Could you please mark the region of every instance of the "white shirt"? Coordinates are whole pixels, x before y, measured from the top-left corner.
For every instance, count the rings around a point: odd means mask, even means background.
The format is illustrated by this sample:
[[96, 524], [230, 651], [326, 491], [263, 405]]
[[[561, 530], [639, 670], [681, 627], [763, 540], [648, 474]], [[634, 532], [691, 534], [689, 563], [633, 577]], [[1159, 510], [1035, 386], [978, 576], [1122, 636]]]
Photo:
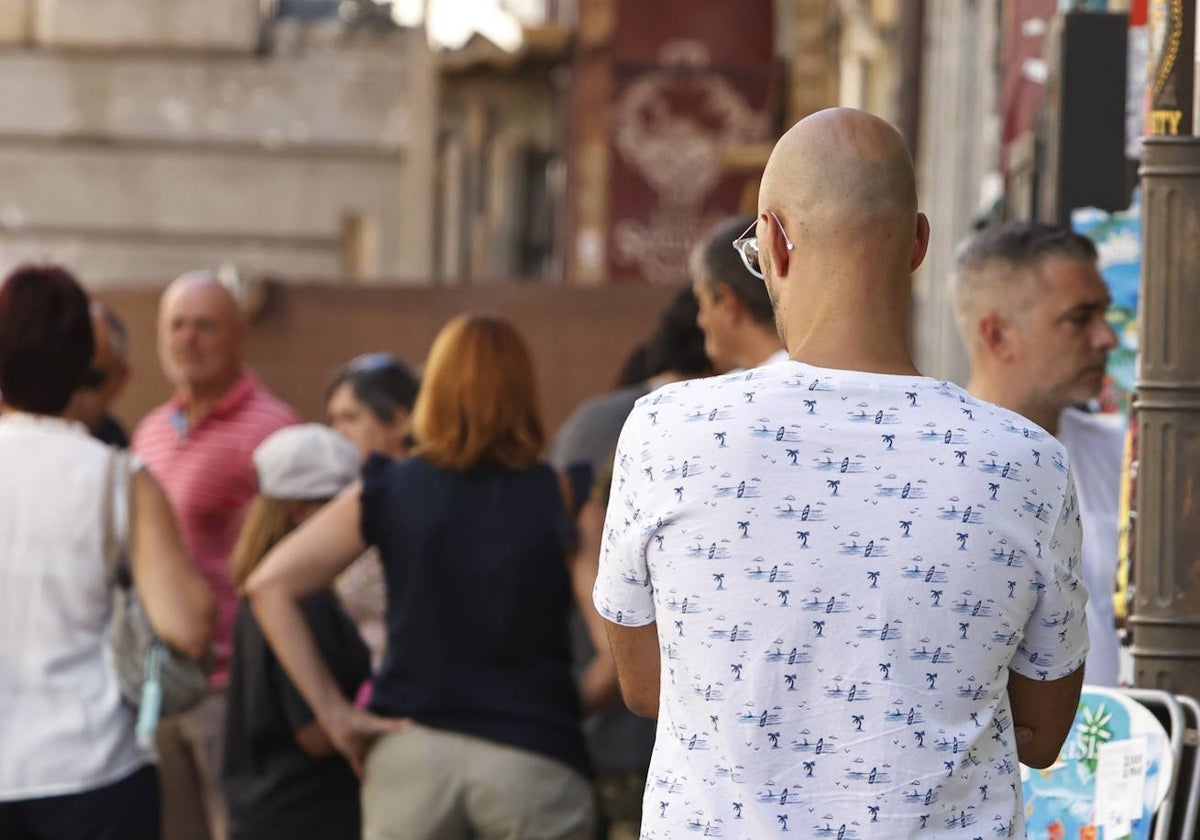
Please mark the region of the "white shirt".
[[644, 800], [642, 836], [646, 840], [700, 836], [760, 839], [783, 831], [850, 840], [1024, 835], [1017, 759], [1006, 687], [1009, 668], [1034, 679], [1056, 680], [1077, 670], [1086, 656], [1085, 588], [1078, 578], [1079, 519], [1064, 448], [1051, 436], [1013, 413], [977, 401], [954, 385], [923, 378], [820, 369], [790, 361], [722, 377], [674, 384], [640, 400], [622, 432], [594, 601], [607, 620], [634, 627], [657, 621], [662, 667], [657, 738]]
[[1067, 409], [1060, 415], [1058, 439], [1067, 447], [1078, 493], [1083, 529], [1082, 574], [1091, 596], [1086, 607], [1091, 645], [1085, 668], [1085, 682], [1092, 685], [1115, 686], [1119, 684], [1118, 669], [1119, 640], [1116, 633], [1112, 595], [1116, 583], [1119, 518], [1119, 500], [1125, 436], [1124, 425], [1112, 423], [1112, 418], [1093, 415], [1074, 409]]
[[0, 802], [85, 792], [118, 781], [153, 759], [135, 745], [133, 712], [121, 701], [107, 646], [111, 615], [110, 587], [103, 552], [102, 505], [107, 478], [108, 448], [92, 439], [81, 424], [11, 412], [0, 417], [0, 613]]

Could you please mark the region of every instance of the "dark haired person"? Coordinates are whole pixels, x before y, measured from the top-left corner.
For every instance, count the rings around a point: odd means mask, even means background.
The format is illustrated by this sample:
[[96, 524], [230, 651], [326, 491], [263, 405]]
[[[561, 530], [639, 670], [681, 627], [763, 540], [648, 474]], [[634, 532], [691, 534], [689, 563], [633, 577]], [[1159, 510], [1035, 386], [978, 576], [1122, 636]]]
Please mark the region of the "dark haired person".
[[336, 371], [326, 389], [326, 409], [330, 426], [344, 435], [360, 450], [364, 459], [376, 452], [397, 459], [407, 454], [407, 425], [419, 387], [419, 379], [409, 367], [388, 353], [371, 353], [357, 357]]
[[699, 310], [697, 321], [705, 336], [705, 348], [715, 372], [722, 373], [740, 369], [748, 369], [785, 360], [787, 354], [777, 331], [772, 303], [764, 281], [746, 271], [737, 253], [728, 246], [754, 222], [753, 216], [736, 216], [718, 223], [692, 251], [690, 269]]
[[111, 406], [124, 389], [129, 379], [130, 371], [127, 359], [127, 331], [124, 323], [115, 312], [97, 301], [92, 301], [90, 311], [95, 350], [82, 384], [73, 397], [69, 410], [69, 416], [82, 422], [97, 439], [104, 443], [124, 448], [129, 445], [128, 436], [118, 420], [110, 412]]
[[[705, 351], [705, 336], [697, 324], [698, 304], [690, 284], [679, 289], [660, 317], [653, 334], [642, 345], [645, 376], [639, 381], [590, 399], [578, 406], [556, 434], [549, 451], [549, 462], [559, 470], [579, 461], [590, 463], [599, 476], [596, 497], [607, 498], [612, 458], [622, 426], [637, 400], [667, 383], [708, 375], [713, 371]], [[654, 722], [633, 715], [616, 696], [609, 707], [600, 710], [585, 725], [588, 749], [595, 771], [602, 836], [616, 838], [637, 836], [641, 810], [641, 796], [655, 736]], [[584, 624], [576, 614], [572, 623], [574, 655], [578, 668], [586, 668], [597, 654]], [[580, 514], [586, 516], [597, 515], [597, 526], [602, 527], [603, 509], [599, 502], [590, 502]], [[598, 651], [607, 658], [607, 646]]]
[[[329, 425], [355, 445], [364, 460], [374, 453], [398, 460], [407, 456], [409, 443], [408, 424], [419, 387], [419, 379], [408, 366], [390, 354], [377, 352], [358, 356], [335, 372], [326, 390], [326, 408]], [[336, 580], [337, 594], [370, 649], [373, 666], [379, 667], [386, 648], [385, 598], [383, 574], [377, 551], [371, 549], [347, 568]]]
[[[159, 792], [153, 753], [140, 748], [134, 738], [134, 711], [122, 701], [106, 646], [111, 614], [111, 582], [106, 568], [104, 513], [110, 494], [110, 450], [65, 413], [83, 381], [95, 348], [87, 296], [68, 272], [52, 265], [17, 268], [0, 288], [0, 628], [0, 825], [5, 840], [151, 840], [159, 837]], [[132, 524], [131, 565], [135, 585], [153, 628], [166, 643], [194, 657], [204, 654], [210, 640], [215, 609], [211, 592], [189, 561], [164, 492], [149, 473], [139, 469], [131, 481]]]

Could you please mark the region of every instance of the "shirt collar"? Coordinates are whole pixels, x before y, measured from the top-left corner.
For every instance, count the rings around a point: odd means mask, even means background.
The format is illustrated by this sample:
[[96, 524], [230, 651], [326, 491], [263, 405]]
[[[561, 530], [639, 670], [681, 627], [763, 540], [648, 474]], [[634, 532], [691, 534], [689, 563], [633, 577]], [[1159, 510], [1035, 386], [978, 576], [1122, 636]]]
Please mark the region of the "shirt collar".
[[35, 426], [46, 430], [66, 432], [88, 435], [88, 430], [84, 424], [76, 420], [50, 415], [31, 413], [9, 408], [0, 414], [0, 423], [17, 426]]
[[[235, 412], [244, 405], [258, 388], [258, 378], [249, 368], [243, 368], [237, 379], [216, 402], [210, 410], [196, 425], [196, 427], [210, 419], [221, 419]], [[183, 391], [176, 391], [170, 402], [172, 417], [186, 417], [186, 403]]]

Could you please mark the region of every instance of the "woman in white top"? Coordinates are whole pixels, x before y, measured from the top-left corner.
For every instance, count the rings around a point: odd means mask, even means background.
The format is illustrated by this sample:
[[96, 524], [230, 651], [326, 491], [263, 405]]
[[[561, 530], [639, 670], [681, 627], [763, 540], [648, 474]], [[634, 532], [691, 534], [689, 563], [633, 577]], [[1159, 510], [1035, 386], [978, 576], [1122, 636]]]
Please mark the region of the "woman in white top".
[[[158, 786], [153, 754], [139, 749], [134, 737], [134, 712], [121, 699], [107, 646], [111, 612], [111, 583], [104, 556], [104, 501], [108, 490], [110, 450], [90, 437], [84, 425], [65, 419], [73, 393], [87, 380], [94, 347], [87, 296], [68, 272], [56, 266], [39, 265], [19, 267], [0, 287], [0, 532], [0, 833], [8, 840], [141, 840], [159, 837]], [[135, 585], [153, 628], [165, 642], [187, 655], [201, 656], [208, 648], [216, 607], [211, 593], [188, 559], [165, 495], [150, 474], [138, 470], [132, 481], [131, 563]]]

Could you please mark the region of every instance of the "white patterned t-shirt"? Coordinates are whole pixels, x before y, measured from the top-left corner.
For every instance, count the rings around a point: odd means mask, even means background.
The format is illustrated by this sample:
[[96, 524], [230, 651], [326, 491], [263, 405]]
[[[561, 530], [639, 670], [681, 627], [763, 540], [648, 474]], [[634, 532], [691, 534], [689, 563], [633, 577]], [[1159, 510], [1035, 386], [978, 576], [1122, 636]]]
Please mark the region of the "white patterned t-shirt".
[[657, 739], [645, 793], [642, 836], [646, 840], [705, 836], [756, 840], [783, 832], [837, 840], [1024, 837], [1019, 775], [1006, 683], [1010, 668], [1032, 679], [1057, 680], [1080, 668], [1087, 653], [1086, 591], [1079, 574], [1080, 526], [1065, 449], [1051, 435], [1017, 415], [973, 398], [956, 386], [925, 378], [830, 370], [786, 362], [756, 370], [668, 386], [640, 400], [625, 425], [618, 449], [594, 603], [607, 620], [632, 627], [657, 621], [662, 667]]

